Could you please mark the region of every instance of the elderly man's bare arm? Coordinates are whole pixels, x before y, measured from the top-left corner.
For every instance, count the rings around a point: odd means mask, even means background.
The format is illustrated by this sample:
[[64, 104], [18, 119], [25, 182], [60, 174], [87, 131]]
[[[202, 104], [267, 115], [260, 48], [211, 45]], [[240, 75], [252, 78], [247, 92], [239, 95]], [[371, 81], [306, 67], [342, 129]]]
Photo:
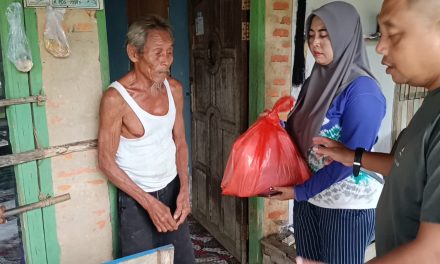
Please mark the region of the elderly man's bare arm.
[[5, 211], [5, 207], [4, 206], [0, 206], [0, 224], [4, 224], [6, 221], [6, 220], [3, 215]]
[[183, 114], [184, 103], [183, 94], [183, 87], [177, 80], [171, 79], [169, 81], [171, 88], [176, 108], [176, 116], [175, 123], [173, 129], [173, 138], [176, 145], [176, 162], [177, 170], [179, 175], [180, 183], [180, 192], [177, 201], [177, 206], [175, 214], [174, 212], [174, 217], [178, 222], [177, 224], [179, 225], [184, 222], [184, 221], [190, 212], [189, 193], [188, 180], [188, 148], [185, 135], [184, 119]]
[[129, 178], [125, 172], [118, 167], [115, 161], [116, 153], [119, 145], [124, 115], [129, 111], [128, 107], [123, 99], [115, 89], [109, 89], [103, 96], [100, 107], [100, 119], [98, 141], [98, 158], [99, 166], [102, 171], [114, 185], [137, 201], [142, 207], [146, 209], [159, 232], [164, 232], [177, 230], [177, 226], [176, 221], [172, 218], [171, 213], [169, 208], [149, 194], [145, 192], [140, 188]]

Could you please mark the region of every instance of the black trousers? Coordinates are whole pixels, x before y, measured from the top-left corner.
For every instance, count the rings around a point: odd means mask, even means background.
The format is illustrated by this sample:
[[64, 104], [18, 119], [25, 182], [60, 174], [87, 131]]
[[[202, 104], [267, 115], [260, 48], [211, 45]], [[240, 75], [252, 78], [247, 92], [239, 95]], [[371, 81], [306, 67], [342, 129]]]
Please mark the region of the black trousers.
[[[179, 264], [191, 264], [195, 263], [194, 253], [187, 221], [180, 225], [178, 230], [171, 232], [159, 233], [156, 228], [145, 209], [133, 199], [125, 193], [119, 190], [119, 212], [120, 226], [119, 233], [122, 256], [126, 256], [169, 244], [173, 244], [174, 248], [174, 263]], [[180, 183], [179, 178], [178, 176], [164, 188], [158, 191], [149, 193], [170, 208], [172, 215], [176, 209], [176, 202], [180, 189]]]

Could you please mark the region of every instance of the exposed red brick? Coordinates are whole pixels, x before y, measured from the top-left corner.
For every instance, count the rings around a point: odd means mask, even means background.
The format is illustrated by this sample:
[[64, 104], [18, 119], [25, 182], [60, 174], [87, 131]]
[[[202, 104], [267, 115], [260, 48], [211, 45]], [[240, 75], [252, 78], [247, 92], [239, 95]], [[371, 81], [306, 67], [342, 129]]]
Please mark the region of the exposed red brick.
[[286, 84], [286, 80], [284, 79], [275, 79], [274, 81], [273, 79], [273, 84], [276, 85], [284, 85]]
[[282, 37], [288, 37], [289, 35], [289, 30], [285, 29], [275, 29], [273, 32], [273, 36]]
[[78, 23], [73, 26], [73, 32], [89, 32], [93, 31], [93, 25], [90, 23]]
[[273, 9], [276, 10], [285, 10], [289, 9], [289, 4], [288, 2], [284, 2], [278, 1], [279, 2], [275, 2], [273, 5]]
[[282, 21], [279, 23], [284, 24], [290, 25], [291, 23], [291, 18], [288, 16], [284, 16], [281, 20]]
[[274, 212], [270, 212], [268, 215], [268, 218], [271, 219], [279, 219], [283, 214], [284, 216], [284, 212], [280, 211], [272, 211]]
[[282, 47], [285, 48], [291, 48], [291, 41], [283, 41], [282, 43]]
[[279, 89], [275, 88], [269, 88], [266, 92], [268, 97], [279, 97]]
[[289, 56], [285, 55], [272, 55], [271, 58], [271, 62], [288, 62], [289, 60]]

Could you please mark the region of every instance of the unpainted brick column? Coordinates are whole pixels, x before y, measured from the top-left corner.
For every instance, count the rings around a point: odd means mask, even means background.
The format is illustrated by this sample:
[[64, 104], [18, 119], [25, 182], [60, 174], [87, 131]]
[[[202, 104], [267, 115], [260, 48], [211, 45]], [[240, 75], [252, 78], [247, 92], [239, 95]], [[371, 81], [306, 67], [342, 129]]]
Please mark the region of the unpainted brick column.
[[[265, 81], [266, 92], [265, 103], [265, 108], [271, 108], [279, 98], [286, 95], [290, 95], [291, 90], [292, 70], [292, 30], [292, 23], [295, 23], [296, 17], [292, 17], [293, 12], [296, 12], [297, 0], [266, 0], [266, 28]], [[287, 221], [288, 217], [288, 202], [282, 202], [266, 199], [265, 203], [264, 232], [265, 235], [278, 232], [280, 221]], [[285, 119], [287, 112], [280, 117]]]

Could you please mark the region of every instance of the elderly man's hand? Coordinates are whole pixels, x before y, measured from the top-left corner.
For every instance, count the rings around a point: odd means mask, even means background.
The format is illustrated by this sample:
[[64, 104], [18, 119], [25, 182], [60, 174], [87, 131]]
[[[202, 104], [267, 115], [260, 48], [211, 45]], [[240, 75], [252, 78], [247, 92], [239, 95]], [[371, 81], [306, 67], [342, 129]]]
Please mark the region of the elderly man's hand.
[[153, 197], [147, 201], [144, 207], [147, 211], [150, 217], [158, 232], [169, 232], [177, 230], [178, 226], [172, 215], [169, 207], [164, 204], [160, 201]]
[[177, 199], [176, 204], [176, 210], [173, 217], [177, 222], [177, 226], [180, 226], [185, 220], [190, 213], [191, 211], [190, 203], [189, 198], [189, 191], [187, 187], [183, 187], [181, 186], [180, 192]]
[[6, 223], [6, 220], [3, 215], [5, 211], [5, 207], [4, 206], [0, 206], [0, 224], [2, 224]]

